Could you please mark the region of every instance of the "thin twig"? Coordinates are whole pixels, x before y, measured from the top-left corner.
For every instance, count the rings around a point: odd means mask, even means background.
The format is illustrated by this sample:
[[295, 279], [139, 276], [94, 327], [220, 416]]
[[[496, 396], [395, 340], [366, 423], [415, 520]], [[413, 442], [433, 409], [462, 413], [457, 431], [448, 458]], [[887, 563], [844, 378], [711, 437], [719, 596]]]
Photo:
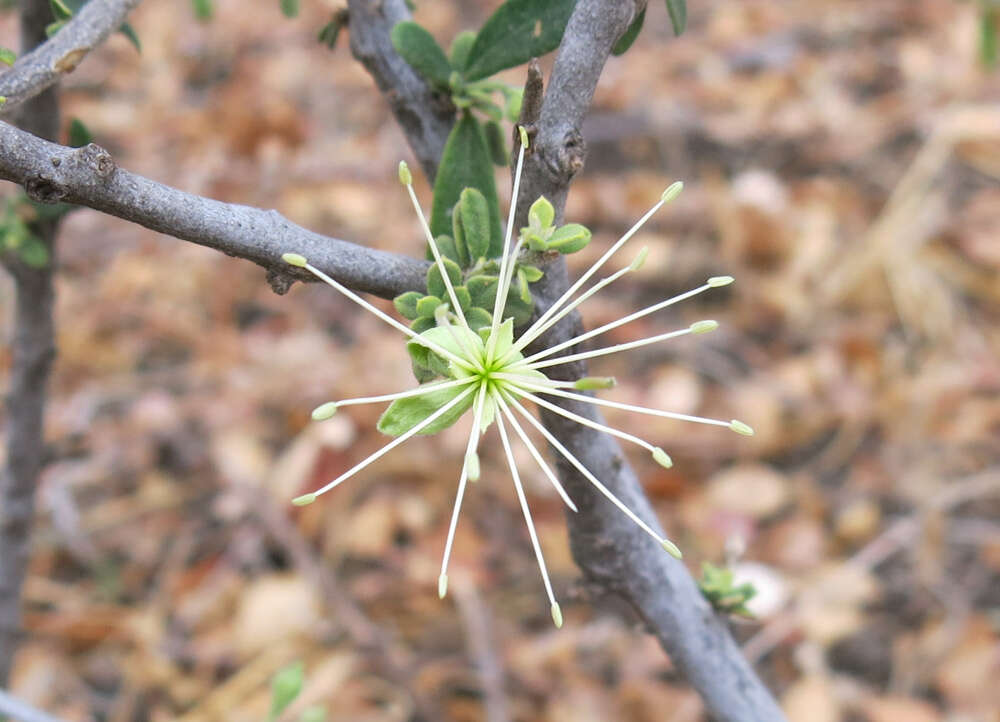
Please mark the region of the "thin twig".
[[[61, 78], [74, 70], [88, 53], [99, 45], [123, 23], [129, 12], [137, 6], [141, 0], [90, 0], [55, 36], [41, 44], [34, 50], [20, 57], [10, 70], [0, 76], [0, 96], [6, 97], [6, 102], [0, 108], [0, 112], [7, 113], [53, 85]], [[51, 21], [51, 13], [47, 23]]]
[[354, 289], [389, 298], [408, 290], [424, 290], [427, 262], [371, 249], [311, 232], [291, 222], [278, 213], [235, 204], [228, 204], [184, 192], [118, 168], [109, 153], [94, 144], [75, 149], [47, 142], [0, 121], [0, 177], [23, 185], [30, 198], [42, 202], [66, 202], [87, 206], [173, 236], [255, 262], [269, 270], [269, 280], [277, 292], [284, 292], [293, 280], [311, 280], [311, 274], [295, 273], [280, 257], [288, 251], [306, 255], [311, 264]]

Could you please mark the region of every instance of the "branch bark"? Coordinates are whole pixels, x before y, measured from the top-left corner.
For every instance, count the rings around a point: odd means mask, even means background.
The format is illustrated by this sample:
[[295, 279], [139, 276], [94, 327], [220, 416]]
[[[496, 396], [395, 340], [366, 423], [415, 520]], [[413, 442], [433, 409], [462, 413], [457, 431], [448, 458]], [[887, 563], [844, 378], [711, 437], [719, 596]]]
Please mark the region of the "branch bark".
[[447, 137], [455, 121], [455, 108], [448, 97], [435, 92], [427, 84], [396, 52], [391, 43], [390, 32], [394, 25], [411, 17], [404, 0], [348, 0], [350, 42], [353, 55], [370, 73], [389, 105], [427, 177], [433, 182]]
[[67, 202], [86, 206], [172, 236], [252, 261], [268, 270], [272, 287], [279, 293], [285, 292], [293, 280], [312, 280], [311, 274], [297, 273], [280, 259], [283, 253], [292, 251], [306, 255], [312, 264], [351, 288], [389, 298], [408, 290], [424, 290], [427, 262], [400, 255], [375, 250], [309, 231], [291, 222], [278, 213], [235, 204], [228, 204], [180, 191], [117, 167], [110, 154], [95, 144], [76, 149], [50, 143], [0, 121], [0, 177], [23, 185], [29, 197], [41, 202]]
[[[39, 221], [31, 225], [31, 231], [48, 247], [50, 263], [42, 268], [33, 268], [14, 258], [3, 259], [15, 282], [14, 336], [10, 382], [7, 397], [7, 461], [0, 473], [0, 573], [0, 687], [6, 686], [21, 632], [21, 595], [30, 549], [30, 536], [34, 514], [36, 488], [44, 457], [44, 410], [48, 381], [55, 352], [55, 335], [53, 315], [54, 295], [52, 270], [58, 221]], [[51, 86], [22, 106], [17, 118], [23, 126], [40, 135], [56, 137], [59, 127], [59, 110], [56, 89]], [[30, 49], [45, 41], [45, 27], [52, 18], [46, 0], [22, 0], [20, 8], [21, 46]]]
[[[567, 513], [573, 556], [587, 577], [607, 591], [622, 596], [637, 612], [690, 683], [699, 691], [712, 718], [729, 722], [772, 722], [784, 716], [737, 646], [723, 621], [714, 613], [683, 564], [674, 559], [601, 496], [560, 455], [558, 470], [566, 489], [578, 504], [579, 513]], [[529, 204], [541, 194], [550, 199], [561, 219], [570, 182], [583, 166], [586, 151], [581, 126], [613, 44], [628, 26], [638, 9], [637, 3], [618, 0], [580, 0], [567, 26], [538, 117], [532, 155], [527, 159], [518, 201], [517, 225], [525, 225]], [[613, 438], [550, 413], [542, 413], [544, 423], [579, 460], [655, 530], [661, 527], [637, 478]], [[544, 279], [534, 286], [544, 308], [568, 288], [565, 262], [561, 259], [547, 265]], [[554, 327], [537, 345], [550, 346], [575, 335], [583, 326], [575, 315]], [[599, 422], [601, 417], [591, 405], [565, 401], [563, 407]], [[562, 368], [573, 379], [585, 374], [584, 367]]]
[[[5, 114], [29, 100], [53, 85], [63, 76], [73, 71], [87, 54], [99, 45], [123, 23], [128, 14], [142, 0], [91, 0], [51, 39], [46, 40], [45, 27], [41, 28], [41, 40], [35, 49], [19, 58], [12, 68], [0, 76], [0, 96], [6, 97], [6, 101], [0, 109]], [[53, 22], [50, 13], [46, 24]]]

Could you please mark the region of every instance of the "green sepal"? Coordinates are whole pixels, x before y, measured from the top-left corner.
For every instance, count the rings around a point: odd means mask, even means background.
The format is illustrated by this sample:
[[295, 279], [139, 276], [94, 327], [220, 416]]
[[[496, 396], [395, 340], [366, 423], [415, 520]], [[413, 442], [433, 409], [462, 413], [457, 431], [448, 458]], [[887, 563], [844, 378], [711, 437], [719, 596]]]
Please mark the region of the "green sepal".
[[490, 252], [491, 232], [491, 223], [489, 203], [480, 191], [472, 187], [463, 189], [459, 197], [459, 212], [465, 245], [470, 265], [480, 258], [484, 257]]
[[427, 295], [419, 299], [416, 304], [415, 308], [418, 318], [429, 318], [433, 320], [435, 311], [443, 302], [440, 297], [432, 295]]
[[393, 304], [400, 315], [409, 320], [414, 320], [420, 317], [417, 308], [418, 301], [423, 298], [423, 294], [414, 291], [410, 291], [393, 298]]
[[623, 55], [632, 45], [638, 36], [642, 28], [644, 21], [647, 7], [643, 7], [629, 26], [612, 48], [613, 55], [618, 56]]
[[451, 426], [465, 413], [473, 403], [474, 395], [469, 393], [467, 387], [458, 386], [439, 390], [429, 391], [424, 395], [398, 399], [393, 402], [378, 421], [377, 427], [380, 432], [392, 436], [402, 435], [429, 417], [461, 394], [466, 393], [465, 399], [418, 433], [424, 435], [431, 435]]
[[493, 75], [499, 71], [519, 65], [554, 50], [560, 43], [568, 20], [577, 0], [506, 0], [482, 26], [469, 52], [464, 70], [465, 77], [469, 80], [477, 80]]
[[503, 132], [498, 122], [494, 120], [491, 120], [485, 124], [485, 132], [488, 146], [494, 164], [501, 167], [506, 166], [509, 160], [507, 147]]
[[687, 16], [686, 0], [666, 0], [666, 4], [675, 35], [678, 36], [682, 34], [686, 28]]
[[497, 336], [495, 344], [495, 358], [501, 358], [509, 352], [513, 345], [513, 339], [514, 323], [512, 319], [508, 318], [501, 323], [497, 331]]
[[470, 51], [476, 39], [476, 32], [468, 30], [458, 33], [454, 38], [450, 49], [449, 56], [450, 63], [452, 67], [460, 71], [465, 68]]
[[[435, 376], [443, 376], [451, 378], [456, 378], [465, 373], [460, 369], [453, 368], [448, 360], [442, 358], [436, 353], [414, 339], [407, 342], [407, 350], [410, 356], [417, 378], [422, 381]], [[482, 348], [482, 343], [477, 334], [460, 326], [454, 326], [450, 329], [441, 327], [434, 325], [420, 332], [421, 336], [456, 355], [465, 357], [466, 353], [456, 342], [456, 336], [461, 336], [466, 339], [466, 346], [473, 348]], [[422, 375], [417, 371], [431, 371], [430, 376]]]
[[588, 245], [592, 238], [590, 230], [581, 224], [571, 223], [558, 228], [547, 241], [548, 249], [557, 251], [563, 254], [575, 253]]
[[[427, 276], [427, 285], [428, 293], [441, 299], [448, 299], [447, 289], [442, 276], [439, 264], [435, 263], [428, 269]], [[462, 274], [461, 269], [457, 263], [449, 258], [445, 257], [441, 259], [453, 288], [462, 282]]]
[[444, 52], [430, 33], [414, 21], [403, 21], [395, 25], [391, 32], [392, 45], [402, 58], [422, 76], [440, 90], [447, 90], [452, 69], [450, 62]]
[[489, 149], [479, 123], [472, 115], [466, 112], [458, 120], [448, 137], [434, 186], [430, 227], [435, 236], [449, 233], [452, 229], [451, 215], [464, 189], [473, 188], [480, 192], [486, 201], [489, 219], [489, 248], [485, 256], [490, 257], [500, 256], [502, 243], [499, 206]]

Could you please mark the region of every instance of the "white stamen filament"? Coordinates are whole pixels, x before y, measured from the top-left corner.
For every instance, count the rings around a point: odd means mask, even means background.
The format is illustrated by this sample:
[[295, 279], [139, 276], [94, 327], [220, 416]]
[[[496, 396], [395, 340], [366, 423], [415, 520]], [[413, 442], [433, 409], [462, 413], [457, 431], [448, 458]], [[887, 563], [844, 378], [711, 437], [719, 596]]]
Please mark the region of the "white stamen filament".
[[660, 310], [674, 304], [692, 297], [713, 287], [706, 284], [700, 287], [665, 300], [612, 322], [606, 324], [561, 343], [542, 350], [524, 360], [529, 363], [547, 357], [564, 349], [575, 345], [594, 337]]
[[692, 327], [674, 331], [626, 343], [579, 353], [538, 362], [518, 364], [512, 365], [512, 370], [516, 371], [523, 367], [536, 370], [548, 367], [596, 357], [628, 350], [693, 333]]
[[507, 402], [503, 398], [501, 394], [497, 398], [502, 411], [540, 468], [550, 481], [557, 492], [569, 508], [578, 513], [578, 508], [569, 496], [555, 474], [532, 442], [511, 411]]
[[468, 480], [470, 455], [475, 453], [480, 435], [480, 429], [479, 418], [486, 391], [486, 384], [479, 386], [479, 391], [473, 409], [473, 421], [459, 482], [456, 498], [449, 526], [439, 579], [439, 597], [444, 598], [447, 588], [447, 570], [461, 507]]
[[441, 275], [450, 299], [454, 313], [458, 316], [464, 328], [470, 329], [458, 300], [445, 265], [435, 240], [423, 213], [421, 206], [411, 183], [405, 185], [426, 237], [436, 264]]
[[728, 428], [732, 426], [731, 422], [647, 408], [564, 391], [550, 387], [525, 385], [525, 388], [541, 393], [553, 395], [601, 406], [656, 416], [671, 419], [724, 427]]
[[334, 402], [337, 407], [360, 405], [390, 401], [424, 395], [433, 392], [471, 383], [477, 380], [474, 375], [460, 379], [444, 382], [423, 385], [406, 391], [378, 396], [353, 398]]
[[535, 528], [519, 476], [502, 417], [497, 416], [497, 425], [510, 469], [519, 501], [525, 518], [533, 548], [535, 552], [547, 594], [553, 609], [553, 616], [556, 617], [555, 611], [558, 607], [555, 599]]
[[512, 194], [504, 243], [502, 250], [500, 271], [498, 277], [497, 295], [495, 299], [491, 329], [485, 357], [492, 360], [495, 350], [499, 328], [502, 322], [501, 315], [506, 305], [506, 293], [502, 293], [502, 284], [507, 274], [507, 264], [509, 260], [508, 249], [512, 235], [525, 149], [525, 145], [521, 143], [519, 150], [512, 190]]
[[508, 398], [514, 408], [532, 424], [546, 439], [559, 452], [589, 481], [609, 500], [645, 532], [664, 547], [670, 541], [659, 534], [633, 512], [608, 489], [557, 439], [528, 411], [520, 403], [515, 400]]
[[475, 367], [469, 361], [454, 354], [438, 344], [416, 333], [411, 329], [385, 313], [321, 271], [307, 263], [303, 267], [348, 298], [367, 310], [394, 328], [402, 332], [417, 342], [469, 371], [474, 371]]
[[311, 494], [312, 497], [317, 497], [332, 489], [372, 463], [389, 451], [403, 443], [424, 429], [457, 405], [476, 389], [472, 387], [462, 392], [452, 400], [385, 446], [378, 450], [343, 474]]
[[565, 303], [630, 239], [665, 202], [662, 198], [624, 235], [607, 251], [523, 334], [521, 338], [513, 347], [517, 350], [521, 350], [533, 341], [540, 334], [538, 330], [560, 311], [560, 307]]

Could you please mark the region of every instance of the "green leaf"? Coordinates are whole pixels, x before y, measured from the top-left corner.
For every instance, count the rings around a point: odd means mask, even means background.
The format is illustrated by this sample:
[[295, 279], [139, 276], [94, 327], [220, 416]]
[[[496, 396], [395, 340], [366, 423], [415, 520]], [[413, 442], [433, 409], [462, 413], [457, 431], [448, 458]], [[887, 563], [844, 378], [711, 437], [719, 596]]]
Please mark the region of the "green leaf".
[[495, 257], [500, 255], [502, 245], [499, 206], [493, 172], [493, 166], [484, 135], [477, 120], [468, 113], [464, 113], [452, 129], [445, 147], [434, 188], [430, 228], [435, 235], [446, 234], [452, 229], [451, 214], [464, 188], [473, 188], [479, 191], [486, 201], [489, 215], [490, 242], [486, 257]]
[[61, 21], [70, 19], [73, 14], [73, 9], [63, 0], [49, 0], [50, 7], [52, 14], [56, 21]]
[[[435, 242], [438, 247], [439, 252], [444, 258], [449, 259], [457, 263], [461, 266], [467, 265], [461, 261], [461, 255], [458, 249], [458, 244], [451, 236], [441, 235], [436, 238]], [[433, 260], [433, 254], [430, 254], [430, 260]]]
[[420, 317], [417, 311], [417, 303], [424, 296], [418, 292], [412, 291], [400, 295], [394, 298], [393, 303], [397, 311], [405, 318], [409, 320], [414, 320]]
[[529, 224], [533, 230], [543, 230], [552, 226], [555, 216], [554, 206], [543, 196], [541, 196], [530, 206], [528, 214]]
[[670, 16], [675, 35], [678, 36], [682, 34], [686, 28], [687, 16], [686, 0], [666, 0], [667, 9]]
[[303, 685], [304, 675], [304, 668], [302, 662], [296, 662], [280, 670], [273, 678], [271, 688], [271, 708], [269, 719], [275, 720], [299, 694]]
[[519, 271], [524, 273], [525, 276], [529, 283], [534, 283], [541, 279], [545, 274], [537, 267], [529, 265], [519, 266]]
[[418, 318], [434, 318], [434, 312], [443, 302], [441, 298], [434, 295], [427, 295], [419, 299], [416, 304], [415, 309]]
[[[435, 263], [428, 269], [427, 276], [427, 283], [428, 293], [443, 300], [448, 298], [448, 294], [446, 286], [443, 279], [439, 265]], [[449, 279], [453, 288], [461, 283], [462, 279], [461, 268], [453, 261], [447, 258], [443, 258], [443, 264], [448, 274]]]
[[980, 54], [981, 60], [988, 68], [996, 65], [998, 58], [998, 12], [996, 6], [984, 4], [981, 10], [980, 27]]
[[53, 37], [56, 34], [65, 26], [67, 21], [63, 20], [61, 21], [57, 21], [50, 24], [45, 28], [46, 36], [49, 38]]
[[498, 280], [496, 276], [477, 275], [468, 279], [466, 285], [470, 293], [473, 305], [490, 310], [494, 307]]
[[11, 50], [5, 47], [0, 47], [0, 63], [3, 63], [11, 67], [16, 61], [16, 54]]
[[450, 64], [455, 69], [461, 70], [465, 67], [469, 53], [476, 39], [476, 32], [467, 30], [456, 35], [452, 43], [449, 54]]
[[522, 64], [535, 57], [543, 55], [557, 48], [577, 0], [507, 0], [483, 25], [469, 53], [464, 71], [467, 80], [478, 80], [492, 75], [502, 70]]
[[[467, 393], [468, 387], [460, 386], [450, 388], [430, 391], [420, 396], [398, 399], [392, 403], [379, 420], [377, 426], [378, 430], [386, 435], [397, 436], [402, 435], [463, 393]], [[454, 424], [472, 404], [475, 394], [467, 394], [464, 400], [419, 432], [423, 435], [434, 434]]]
[[400, 56], [420, 74], [440, 90], [448, 90], [452, 68], [444, 52], [430, 33], [414, 21], [403, 21], [395, 25], [390, 33], [393, 46]]
[[491, 326], [492, 322], [492, 317], [489, 311], [477, 306], [473, 306], [466, 313], [466, 319], [472, 329], [477, 330], [481, 328]]
[[137, 51], [137, 52], [141, 53], [142, 49], [141, 42], [134, 28], [129, 23], [125, 23], [120, 26], [118, 31], [126, 37]]
[[591, 239], [591, 231], [581, 224], [571, 223], [558, 228], [547, 241], [547, 248], [566, 254], [577, 252], [587, 246]]
[[345, 24], [346, 15], [343, 13], [334, 13], [332, 18], [320, 31], [317, 38], [320, 43], [325, 45], [331, 49], [335, 48], [340, 33]]
[[411, 330], [418, 334], [421, 334], [435, 327], [436, 323], [432, 315], [429, 317], [420, 317], [413, 321], [410, 325]]
[[308, 707], [304, 710], [299, 718], [299, 722], [325, 722], [326, 716], [326, 711], [324, 707], [317, 705]]
[[50, 256], [48, 249], [40, 240], [32, 236], [28, 236], [19, 247], [18, 252], [19, 257], [25, 264], [34, 268], [43, 268], [48, 265]]
[[460, 220], [463, 232], [464, 240], [470, 264], [485, 256], [489, 253], [491, 240], [490, 209], [486, 199], [480, 191], [472, 187], [463, 189], [459, 197]]
[[76, 148], [86, 146], [94, 140], [89, 130], [81, 120], [77, 118], [73, 118], [70, 124], [68, 132], [68, 146]]
[[642, 28], [644, 22], [646, 11], [646, 7], [643, 8], [613, 47], [612, 52], [615, 56], [623, 55], [632, 45], [638, 36]]
[[293, 18], [297, 16], [299, 12], [299, 0], [280, 0], [280, 7], [283, 14], [289, 18]]
[[494, 120], [491, 120], [485, 124], [485, 133], [491, 156], [495, 164], [502, 167], [506, 166], [509, 160], [507, 147], [503, 132], [498, 122]]
[[207, 21], [211, 19], [214, 11], [213, 4], [213, 0], [192, 0], [192, 5], [196, 19], [200, 21]]

